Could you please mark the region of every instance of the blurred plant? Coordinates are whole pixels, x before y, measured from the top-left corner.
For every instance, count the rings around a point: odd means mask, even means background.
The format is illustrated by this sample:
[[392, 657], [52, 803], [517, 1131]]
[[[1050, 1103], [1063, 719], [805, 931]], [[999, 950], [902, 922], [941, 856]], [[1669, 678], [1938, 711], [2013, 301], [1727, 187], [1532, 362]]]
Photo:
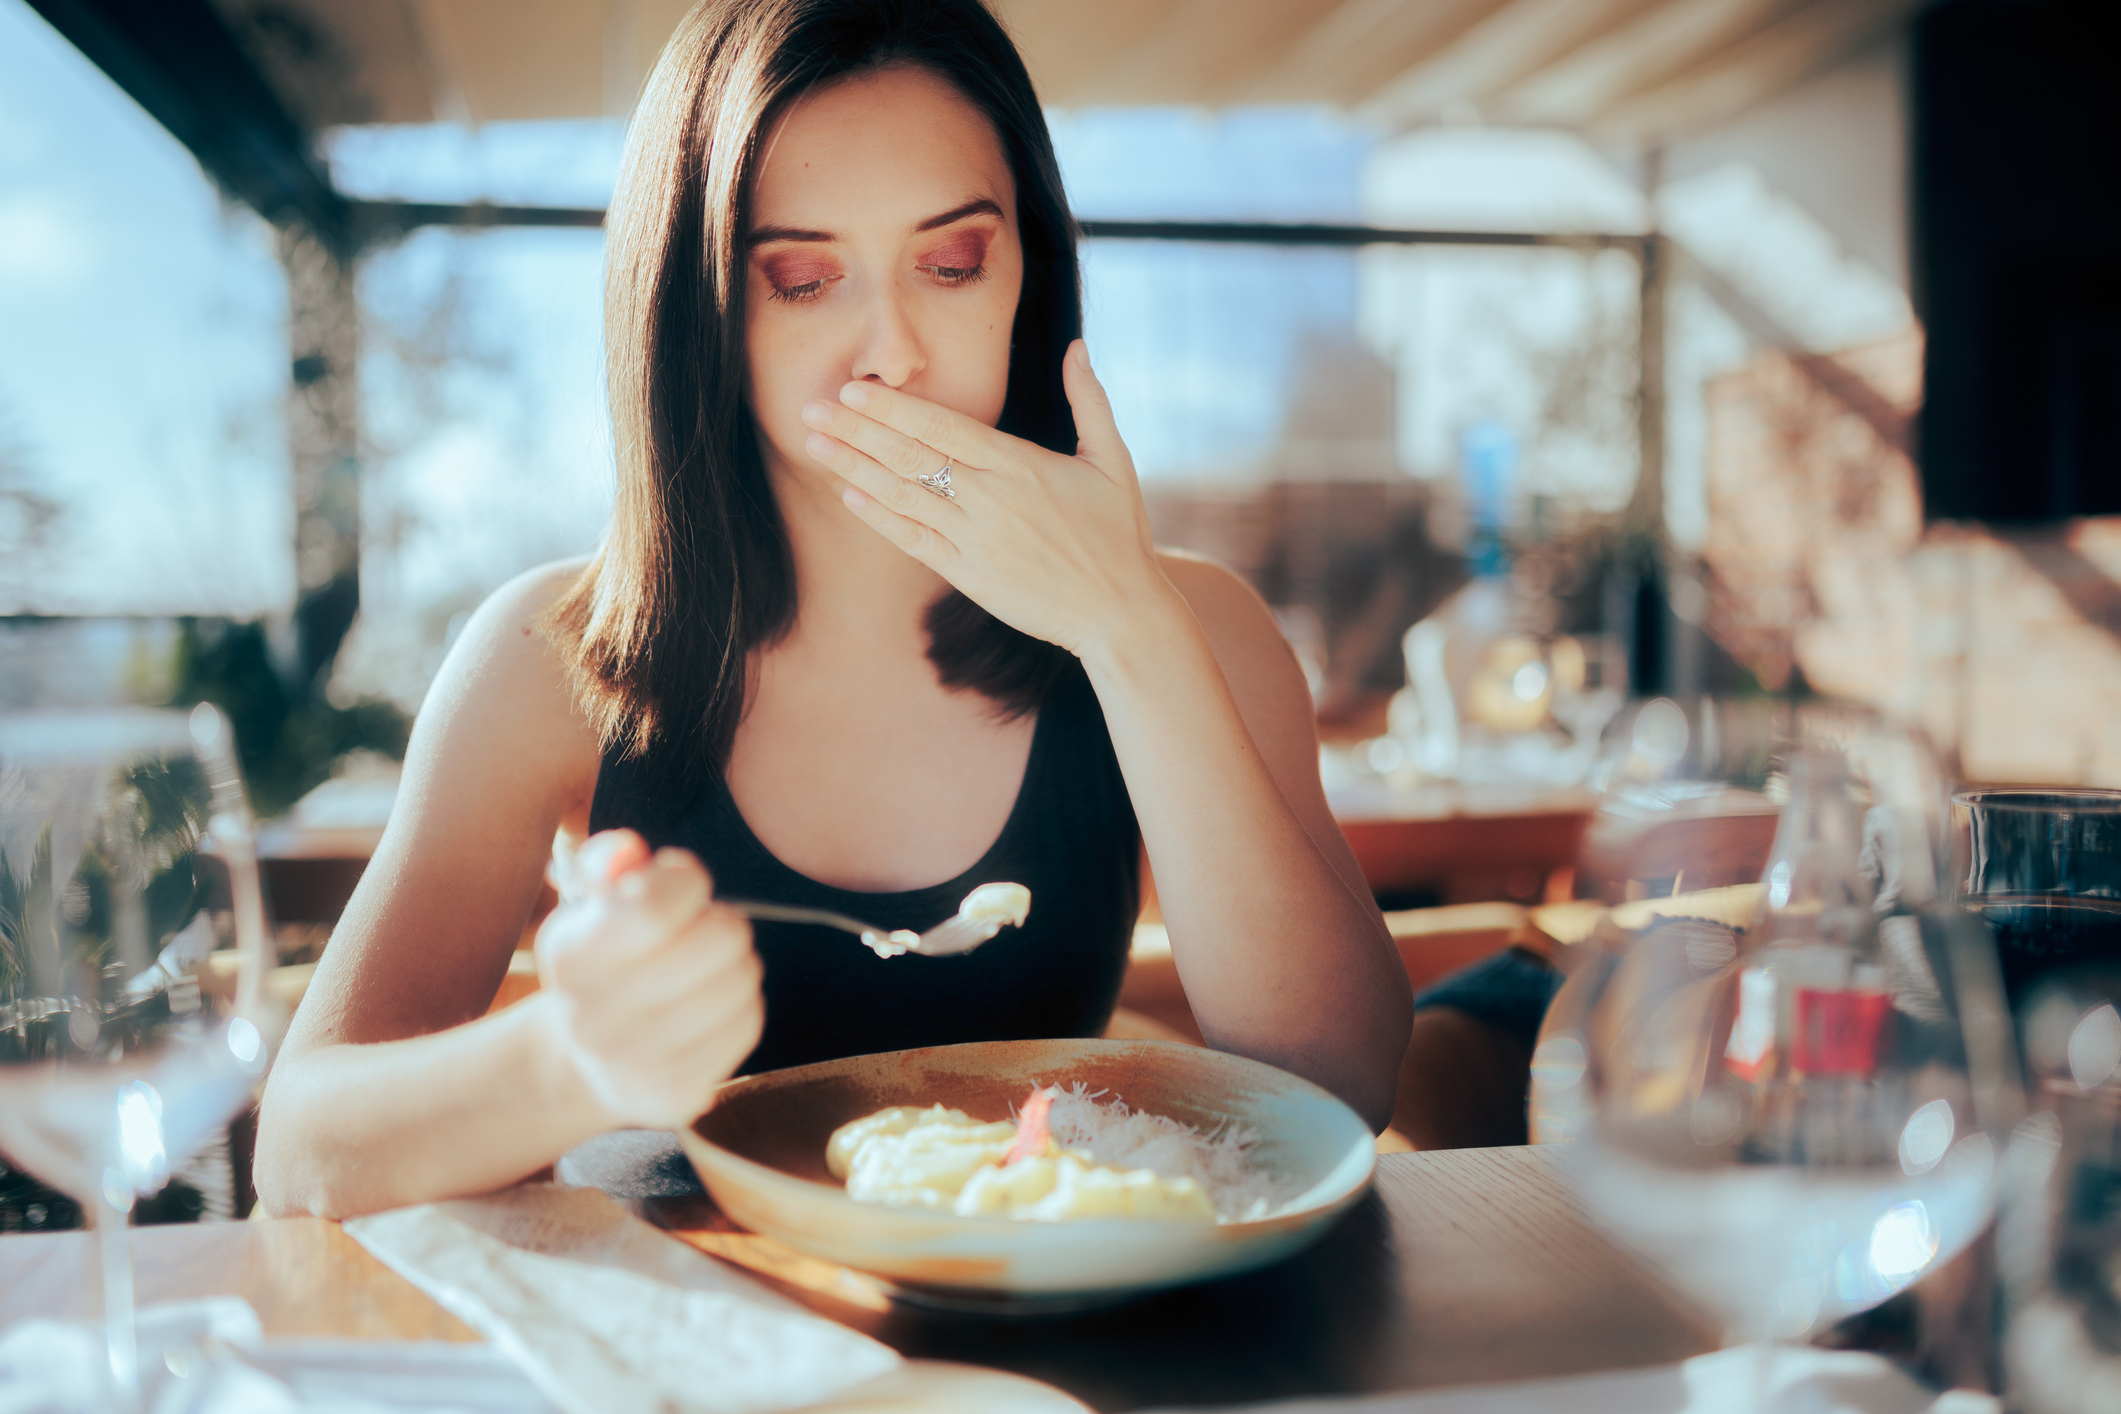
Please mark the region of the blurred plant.
[[125, 772], [126, 788], [139, 796], [143, 806], [135, 816], [142, 824], [142, 836], [138, 843], [140, 865], [151, 873], [144, 893], [149, 938], [159, 943], [189, 922], [205, 898], [203, 884], [197, 879], [194, 863], [199, 841], [208, 828], [213, 796], [203, 768], [195, 758], [183, 757], [139, 764]]
[[208, 700], [227, 714], [235, 731], [241, 766], [254, 808], [266, 818], [284, 813], [307, 792], [328, 779], [338, 758], [361, 748], [401, 760], [409, 734], [410, 717], [395, 705], [378, 698], [360, 698], [344, 706], [288, 688], [276, 666], [264, 624], [188, 618], [181, 620], [168, 702], [181, 706]]
[[46, 829], [36, 844], [26, 875], [19, 879], [4, 849], [0, 849], [0, 998], [18, 995], [29, 972], [31, 940], [27, 935], [27, 922], [41, 869], [46, 876], [49, 871], [49, 833]]
[[[0, 999], [19, 994], [30, 978], [40, 919], [49, 927], [48, 950], [57, 969], [100, 968], [113, 961], [117, 926], [110, 895], [119, 877], [144, 870], [147, 938], [158, 945], [189, 922], [205, 897], [193, 863], [212, 799], [208, 783], [196, 760], [117, 767], [107, 786], [120, 797], [110, 819], [128, 822], [137, 833], [128, 839], [98, 835], [86, 840], [63, 887], [54, 876], [53, 819], [45, 819], [20, 877], [4, 848], [0, 848]], [[18, 792], [10, 808], [22, 810], [26, 798]]]

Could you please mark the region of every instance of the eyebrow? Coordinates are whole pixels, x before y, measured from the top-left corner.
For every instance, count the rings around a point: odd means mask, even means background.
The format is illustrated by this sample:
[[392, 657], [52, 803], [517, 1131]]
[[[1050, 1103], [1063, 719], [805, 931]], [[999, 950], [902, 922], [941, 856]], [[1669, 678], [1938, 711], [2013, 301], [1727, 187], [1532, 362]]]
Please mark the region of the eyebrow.
[[[913, 228], [917, 232], [927, 232], [947, 226], [975, 215], [990, 215], [999, 219], [1004, 215], [998, 204], [990, 198], [979, 197], [920, 222]], [[747, 237], [747, 248], [775, 242], [826, 243], [839, 238], [828, 232], [780, 226], [761, 226], [753, 229]]]
[[974, 215], [986, 214], [999, 219], [1003, 214], [997, 203], [989, 198], [976, 198], [948, 211], [922, 221], [914, 229], [918, 232], [926, 232], [946, 226]]

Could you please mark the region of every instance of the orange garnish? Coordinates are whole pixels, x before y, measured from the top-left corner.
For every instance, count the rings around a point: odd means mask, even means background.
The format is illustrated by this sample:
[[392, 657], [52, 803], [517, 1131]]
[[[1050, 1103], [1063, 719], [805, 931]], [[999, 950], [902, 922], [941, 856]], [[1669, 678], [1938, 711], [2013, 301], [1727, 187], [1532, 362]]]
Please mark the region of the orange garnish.
[[1058, 1094], [1057, 1086], [1033, 1090], [1019, 1116], [1015, 1142], [1002, 1160], [1002, 1166], [1007, 1167], [1021, 1159], [1042, 1156], [1050, 1137], [1048, 1118], [1051, 1105]]

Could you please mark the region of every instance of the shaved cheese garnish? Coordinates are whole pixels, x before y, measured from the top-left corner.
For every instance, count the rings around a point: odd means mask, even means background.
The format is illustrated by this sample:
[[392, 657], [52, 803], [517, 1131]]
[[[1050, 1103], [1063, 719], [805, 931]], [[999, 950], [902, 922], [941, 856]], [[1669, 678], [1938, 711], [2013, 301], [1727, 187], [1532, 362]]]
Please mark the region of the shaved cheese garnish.
[[1205, 1189], [1221, 1222], [1257, 1221], [1290, 1196], [1252, 1157], [1260, 1136], [1241, 1124], [1227, 1123], [1207, 1133], [1170, 1117], [1135, 1109], [1104, 1091], [1091, 1091], [1080, 1082], [1059, 1091], [1046, 1120], [1054, 1142], [1063, 1149], [1086, 1151], [1098, 1164], [1120, 1169], [1146, 1169], [1168, 1178], [1192, 1178]]

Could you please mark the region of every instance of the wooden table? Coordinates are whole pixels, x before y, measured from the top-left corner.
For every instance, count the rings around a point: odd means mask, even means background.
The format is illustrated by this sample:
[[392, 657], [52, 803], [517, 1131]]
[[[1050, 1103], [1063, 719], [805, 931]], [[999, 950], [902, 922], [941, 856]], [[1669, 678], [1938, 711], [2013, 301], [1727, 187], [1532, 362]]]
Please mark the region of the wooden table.
[[[1076, 1315], [1013, 1319], [947, 1314], [831, 1296], [802, 1286], [774, 1283], [806, 1304], [914, 1356], [1000, 1367], [1049, 1382], [1106, 1411], [1158, 1404], [1227, 1404], [1306, 1395], [1365, 1393], [1668, 1363], [1715, 1347], [1717, 1333], [1588, 1228], [1555, 1176], [1553, 1150], [1498, 1149], [1381, 1156], [1376, 1189], [1315, 1247], [1267, 1271]], [[142, 1230], [135, 1235], [141, 1300], [233, 1293], [250, 1299], [269, 1333], [467, 1339], [468, 1331], [325, 1221], [300, 1220]], [[0, 1238], [0, 1326], [26, 1316], [81, 1310], [89, 1244], [82, 1233]], [[728, 1234], [709, 1207], [693, 1203], [656, 1206], [648, 1216], [711, 1249]]]
[[[158, 1226], [134, 1229], [136, 1299], [142, 1304], [226, 1294], [243, 1295], [257, 1310], [265, 1331], [274, 1336], [335, 1336], [369, 1338], [476, 1340], [478, 1336], [404, 1279], [383, 1266], [334, 1222], [311, 1217], [268, 1221]], [[65, 1233], [0, 1236], [0, 1328], [29, 1317], [91, 1316], [95, 1313], [91, 1234]]]
[[1526, 787], [1464, 787], [1438, 784], [1400, 792], [1374, 784], [1329, 790], [1328, 802], [1373, 891], [1388, 900], [1426, 895], [1436, 904], [1455, 904], [1495, 900], [1542, 901], [1551, 878], [1573, 866], [1593, 808], [1593, 798], [1585, 791]]

